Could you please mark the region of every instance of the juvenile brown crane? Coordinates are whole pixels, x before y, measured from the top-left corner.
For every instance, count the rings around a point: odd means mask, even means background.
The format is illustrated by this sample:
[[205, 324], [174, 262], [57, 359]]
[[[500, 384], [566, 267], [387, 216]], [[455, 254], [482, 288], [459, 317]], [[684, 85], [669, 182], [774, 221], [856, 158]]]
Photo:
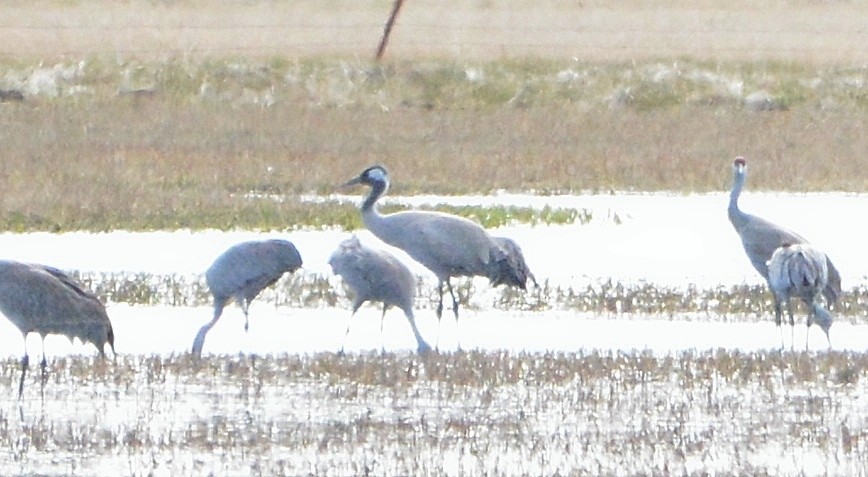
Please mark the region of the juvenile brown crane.
[[72, 340], [77, 337], [81, 342], [94, 344], [101, 356], [105, 356], [105, 343], [109, 344], [114, 355], [114, 338], [113, 329], [104, 306], [96, 296], [82, 288], [63, 272], [53, 267], [2, 260], [0, 264], [0, 310], [22, 333], [24, 340], [24, 355], [21, 362], [22, 369], [19, 384], [19, 400], [23, 393], [25, 375], [30, 362], [25, 339], [30, 332], [37, 332], [42, 339], [43, 355], [40, 365], [43, 377], [47, 363], [45, 358], [44, 339], [49, 334], [62, 334]]
[[[354, 235], [340, 243], [329, 259], [329, 263], [334, 273], [341, 277], [353, 294], [352, 312], [350, 320], [365, 301], [382, 302], [381, 329], [382, 334], [384, 317], [389, 306], [396, 306], [402, 310], [410, 325], [417, 343], [417, 352], [424, 353], [431, 349], [420, 333], [415, 322], [413, 310], [416, 288], [416, 280], [409, 268], [396, 257], [387, 251], [371, 248], [362, 244], [356, 235]], [[345, 335], [345, 340], [350, 327], [348, 322]]]
[[[769, 276], [769, 284], [775, 299], [775, 317], [777, 326], [781, 328], [782, 308], [786, 304], [792, 335], [795, 327], [792, 307], [790, 298], [799, 298], [811, 309], [807, 321], [808, 332], [815, 319], [823, 331], [831, 348], [829, 332], [832, 322], [831, 314], [824, 308], [820, 298], [828, 280], [828, 260], [824, 253], [807, 243], [793, 245], [785, 244], [774, 252], [768, 264]], [[808, 341], [806, 337], [806, 349], [808, 349]]]
[[518, 267], [514, 258], [480, 225], [463, 217], [432, 211], [405, 211], [389, 214], [380, 214], [376, 206], [377, 200], [388, 191], [390, 179], [384, 166], [376, 165], [367, 168], [358, 176], [345, 183], [344, 187], [360, 184], [368, 185], [372, 189], [360, 207], [364, 224], [373, 234], [386, 243], [402, 250], [431, 271], [438, 279], [439, 302], [436, 311], [438, 319], [438, 343], [439, 339], [439, 322], [442, 316], [444, 284], [452, 297], [452, 309], [457, 321], [459, 306], [449, 278], [461, 276], [471, 277], [480, 276], [487, 277], [493, 285], [504, 284], [526, 289], [526, 269]]
[[213, 318], [200, 329], [194, 340], [192, 354], [200, 356], [206, 335], [219, 319], [225, 306], [233, 299], [242, 309], [245, 319], [245, 332], [249, 327], [248, 312], [250, 302], [264, 289], [273, 284], [286, 273], [292, 273], [302, 266], [302, 260], [295, 246], [289, 241], [277, 239], [270, 240], [242, 242], [231, 247], [218, 257], [206, 272], [206, 281], [213, 296], [214, 304]]
[[[805, 238], [790, 230], [759, 217], [745, 213], [739, 208], [738, 200], [745, 182], [747, 166], [744, 157], [737, 157], [733, 164], [734, 180], [729, 202], [728, 211], [729, 219], [741, 239], [745, 251], [754, 268], [768, 282], [769, 278], [768, 263], [776, 249], [787, 244], [803, 244], [808, 242]], [[841, 291], [840, 273], [826, 255], [826, 266], [828, 270], [828, 280], [823, 289], [823, 294], [830, 306], [834, 304]]]

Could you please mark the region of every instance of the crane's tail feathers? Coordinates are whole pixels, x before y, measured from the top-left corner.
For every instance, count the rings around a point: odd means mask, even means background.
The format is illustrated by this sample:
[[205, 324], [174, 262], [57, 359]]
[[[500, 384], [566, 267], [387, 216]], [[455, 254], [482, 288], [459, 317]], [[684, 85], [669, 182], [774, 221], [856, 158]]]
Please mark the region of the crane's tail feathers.
[[835, 281], [830, 273], [829, 280], [827, 286], [823, 289], [822, 293], [825, 298], [828, 305], [832, 308], [836, 304], [841, 292], [840, 278], [836, 276]]
[[827, 286], [823, 289], [823, 294], [826, 299], [827, 303], [830, 307], [835, 304], [842, 291], [840, 274], [837, 269], [832, 263], [830, 259], [826, 256], [828, 272], [828, 277]]

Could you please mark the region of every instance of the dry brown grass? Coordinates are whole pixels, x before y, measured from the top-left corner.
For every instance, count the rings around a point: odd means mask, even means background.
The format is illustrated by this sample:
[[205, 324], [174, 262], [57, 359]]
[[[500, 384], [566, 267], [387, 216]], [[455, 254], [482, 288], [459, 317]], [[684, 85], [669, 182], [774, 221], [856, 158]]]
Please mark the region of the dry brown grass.
[[[400, 109], [386, 113], [365, 108], [317, 108], [280, 103], [266, 110], [251, 106], [231, 107], [157, 99], [144, 103], [119, 99], [55, 104], [6, 104], [0, 114], [0, 140], [4, 145], [0, 205], [8, 227], [56, 229], [129, 227], [142, 228], [257, 226], [283, 227], [293, 223], [318, 223], [314, 209], [297, 203], [245, 200], [240, 197], [249, 190], [279, 194], [328, 193], [370, 164], [381, 163], [391, 168], [394, 193], [461, 193], [505, 189], [513, 191], [656, 190], [708, 191], [729, 189], [731, 158], [740, 154], [751, 158], [751, 189], [868, 191], [866, 155], [868, 118], [858, 110], [838, 111], [809, 110], [756, 114], [737, 109], [690, 106], [655, 112], [580, 110], [569, 105], [487, 111]], [[353, 213], [349, 208], [330, 214], [336, 224]]]
[[[198, 2], [12, 2], [0, 31], [0, 53], [8, 70], [0, 87], [33, 88], [40, 61], [61, 59], [71, 72], [58, 88], [59, 97], [28, 91], [24, 102], [0, 104], [0, 162], [0, 227], [15, 230], [208, 227], [286, 228], [296, 225], [348, 225], [353, 209], [243, 198], [250, 191], [273, 194], [326, 193], [370, 164], [383, 163], [391, 169], [394, 193], [468, 193], [504, 189], [512, 191], [647, 190], [709, 191], [729, 189], [731, 158], [742, 154], [751, 159], [750, 189], [867, 191], [866, 76], [862, 63], [864, 33], [852, 26], [866, 5], [771, 2], [760, 8], [749, 2], [669, 2], [665, 8], [643, 2], [537, 2], [412, 3], [402, 15], [387, 64], [376, 69], [359, 46], [375, 43], [391, 1], [361, 2], [202, 3]], [[742, 106], [744, 95], [767, 90], [786, 111], [750, 112]], [[535, 55], [535, 59], [492, 60], [492, 48], [514, 58]], [[563, 82], [560, 73], [575, 74], [578, 79]], [[144, 88], [144, 95], [118, 94]]]

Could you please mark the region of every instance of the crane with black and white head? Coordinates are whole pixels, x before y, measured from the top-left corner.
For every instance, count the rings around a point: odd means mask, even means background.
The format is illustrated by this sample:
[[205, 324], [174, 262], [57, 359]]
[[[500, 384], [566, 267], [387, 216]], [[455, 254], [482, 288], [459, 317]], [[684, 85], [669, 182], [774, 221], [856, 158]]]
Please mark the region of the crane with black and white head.
[[526, 289], [527, 270], [517, 266], [516, 260], [480, 225], [466, 218], [434, 211], [404, 211], [382, 215], [377, 209], [377, 200], [388, 191], [390, 183], [389, 175], [383, 166], [376, 165], [367, 168], [358, 176], [345, 183], [344, 187], [360, 184], [368, 185], [372, 189], [361, 205], [361, 211], [364, 224], [380, 240], [403, 251], [431, 271], [438, 279], [439, 300], [436, 310], [438, 321], [442, 318], [444, 285], [452, 297], [452, 309], [457, 321], [459, 306], [450, 281], [451, 277], [487, 277], [493, 285], [504, 284]]

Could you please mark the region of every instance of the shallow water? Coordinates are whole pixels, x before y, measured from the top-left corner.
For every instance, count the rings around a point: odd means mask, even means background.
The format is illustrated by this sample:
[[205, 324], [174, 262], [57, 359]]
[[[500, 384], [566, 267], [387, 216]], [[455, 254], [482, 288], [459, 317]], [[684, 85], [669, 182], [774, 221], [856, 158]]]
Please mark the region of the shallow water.
[[[626, 284], [649, 283], [672, 287], [759, 284], [763, 282], [750, 265], [725, 214], [727, 195], [626, 194], [565, 196], [396, 197], [388, 200], [416, 205], [442, 202], [458, 205], [502, 204], [542, 208], [546, 206], [591, 209], [594, 218], [588, 225], [536, 226], [515, 225], [493, 231], [517, 239], [537, 279], [553, 286], [576, 287], [605, 280]], [[443, 320], [442, 348], [455, 349], [460, 336], [462, 347], [522, 351], [594, 349], [648, 349], [659, 352], [696, 348], [758, 349], [781, 346], [781, 335], [769, 316], [758, 316], [754, 323], [704, 323], [701, 316], [671, 316], [591, 315], [563, 312], [531, 312], [497, 311], [486, 304], [486, 293], [492, 293], [484, 279], [473, 281], [480, 298], [474, 301], [475, 310], [463, 309], [459, 334], [450, 314]], [[140, 233], [1, 234], [0, 245], [6, 258], [50, 264], [63, 269], [87, 272], [141, 272], [198, 277], [223, 250], [240, 241], [282, 236], [295, 242], [305, 262], [301, 273], [330, 276], [327, 257], [348, 232], [331, 230], [282, 233], [191, 231]], [[857, 221], [832, 220], [836, 217], [855, 217], [868, 208], [868, 196], [848, 194], [745, 194], [741, 208], [790, 226], [827, 251], [841, 270], [845, 290], [864, 284], [868, 261], [858, 241]], [[231, 307], [209, 336], [206, 349], [215, 352], [313, 352], [339, 349], [350, 311], [342, 309], [307, 309], [284, 307], [276, 309], [263, 298], [254, 303], [251, 313], [251, 332], [242, 333], [239, 308]], [[107, 305], [115, 326], [120, 353], [169, 353], [187, 350], [196, 331], [210, 316], [209, 308], [131, 307], [121, 303]], [[346, 340], [347, 349], [378, 349], [383, 341], [385, 349], [411, 349], [415, 347], [401, 312], [392, 309], [387, 316], [384, 339], [379, 338], [378, 309], [366, 306], [360, 311]], [[832, 334], [835, 349], [858, 349], [864, 326], [835, 323]], [[357, 232], [364, 242], [396, 252], [430, 287], [437, 283], [432, 274], [401, 252], [385, 245], [363, 229]], [[437, 323], [430, 308], [417, 306], [418, 325], [432, 345], [437, 341]], [[20, 355], [20, 336], [5, 322], [0, 323], [0, 338], [9, 344], [1, 348], [11, 355]], [[804, 348], [804, 316], [798, 316], [794, 348]], [[63, 339], [57, 338], [47, 344], [47, 353], [62, 354]], [[815, 326], [811, 342], [819, 348], [825, 347], [825, 339]], [[356, 201], [357, 197], [335, 196], [327, 200]], [[31, 337], [30, 350], [39, 350], [39, 343]], [[789, 329], [784, 327], [786, 346], [791, 344]]]
[[74, 359], [52, 363], [45, 386], [29, 380], [24, 401], [16, 403], [13, 390], [0, 389], [0, 474], [62, 475], [564, 475], [585, 474], [650, 475], [725, 473], [763, 475], [861, 475], [866, 471], [865, 408], [860, 402], [866, 388], [864, 356], [842, 353], [734, 353], [719, 351], [668, 356], [587, 352], [572, 354], [453, 353], [418, 357], [410, 353], [259, 357], [238, 355], [194, 361], [187, 355], [164, 358], [127, 355], [114, 362]]
[[[710, 322], [701, 316], [683, 315], [671, 319], [652, 315], [605, 315], [565, 312], [540, 312], [466, 311], [457, 323], [451, 315], [445, 316], [439, 329], [433, 310], [418, 313], [416, 321], [422, 335], [433, 348], [439, 342], [440, 351], [471, 350], [520, 353], [569, 352], [588, 350], [631, 352], [648, 351], [660, 356], [684, 351], [721, 349], [754, 352], [787, 349], [804, 350], [807, 337], [812, 351], [822, 351], [828, 348], [827, 340], [817, 325], [811, 328], [809, 338], [803, 318], [792, 331], [788, 325], [777, 329], [771, 317], [755, 322]], [[348, 353], [385, 350], [389, 352], [412, 352], [416, 347], [409, 325], [399, 310], [390, 310], [386, 315], [382, 336], [380, 332], [380, 308], [364, 306], [349, 323], [351, 331], [345, 336], [350, 311], [342, 308], [305, 309], [282, 307], [277, 309], [264, 303], [254, 303], [250, 311], [250, 331], [243, 331], [243, 315], [237, 307], [228, 308], [223, 317], [208, 334], [204, 349], [206, 354], [308, 354], [339, 351], [343, 345]], [[108, 308], [115, 332], [117, 353], [166, 356], [188, 352], [198, 328], [210, 319], [211, 309], [206, 307], [135, 306], [116, 304]], [[865, 351], [868, 341], [868, 326], [840, 322], [833, 325], [830, 335], [834, 350]], [[49, 358], [72, 354], [95, 355], [94, 347], [69, 342], [65, 337], [49, 336], [46, 340], [46, 353]], [[0, 355], [19, 358], [23, 353], [20, 333], [4, 320], [0, 325]], [[38, 335], [28, 337], [28, 348], [34, 363], [41, 350]]]
[[[93, 475], [384, 475], [645, 474], [713, 472], [751, 474], [865, 474], [866, 419], [864, 415], [865, 367], [857, 363], [868, 342], [868, 325], [842, 320], [832, 326], [832, 353], [818, 327], [810, 329], [810, 353], [778, 353], [779, 348], [804, 350], [807, 329], [800, 314], [792, 339], [789, 328], [776, 329], [769, 314], [709, 318], [706, 314], [595, 314], [556, 310], [530, 311], [497, 309], [485, 280], [474, 280], [473, 306], [462, 309], [459, 323], [447, 312], [440, 328], [429, 303], [417, 303], [416, 320], [424, 337], [444, 351], [479, 350], [479, 354], [447, 353], [418, 358], [410, 329], [399, 310], [388, 312], [381, 335], [379, 307], [365, 305], [351, 321], [347, 307], [274, 306], [266, 293], [250, 307], [250, 332], [244, 333], [241, 309], [231, 305], [206, 339], [203, 362], [195, 363], [187, 353], [198, 328], [211, 318], [210, 306], [139, 306], [108, 302], [120, 356], [116, 361], [95, 359], [95, 349], [52, 335], [45, 340], [50, 374], [41, 390], [36, 365], [27, 378], [24, 402], [16, 401], [19, 356], [24, 352], [19, 332], [8, 322], [0, 319], [0, 356], [7, 356], [0, 396], [0, 474]], [[727, 195], [617, 194], [555, 197], [511, 196], [401, 199], [409, 203], [438, 202], [587, 208], [595, 217], [588, 225], [503, 227], [494, 232], [516, 238], [537, 278], [553, 286], [576, 287], [605, 281], [673, 287], [760, 284], [725, 216]], [[275, 237], [292, 239], [302, 254], [305, 274], [330, 276], [326, 259], [347, 231], [251, 232], [179, 231], [147, 233], [0, 234], [3, 258], [44, 263], [88, 274], [123, 272], [199, 277], [218, 254], [239, 241]], [[868, 258], [861, 250], [857, 221], [868, 205], [868, 196], [841, 194], [745, 194], [743, 209], [788, 225], [827, 251], [841, 270], [845, 290], [864, 285]], [[562, 358], [564, 369], [543, 370], [553, 353], [578, 353]], [[400, 252], [396, 252], [431, 287], [434, 277]], [[42, 346], [33, 333], [26, 342], [34, 364]], [[370, 245], [386, 247], [365, 231], [357, 232]], [[332, 354], [344, 345], [348, 354], [341, 359]], [[533, 378], [548, 373], [549, 381]]]

